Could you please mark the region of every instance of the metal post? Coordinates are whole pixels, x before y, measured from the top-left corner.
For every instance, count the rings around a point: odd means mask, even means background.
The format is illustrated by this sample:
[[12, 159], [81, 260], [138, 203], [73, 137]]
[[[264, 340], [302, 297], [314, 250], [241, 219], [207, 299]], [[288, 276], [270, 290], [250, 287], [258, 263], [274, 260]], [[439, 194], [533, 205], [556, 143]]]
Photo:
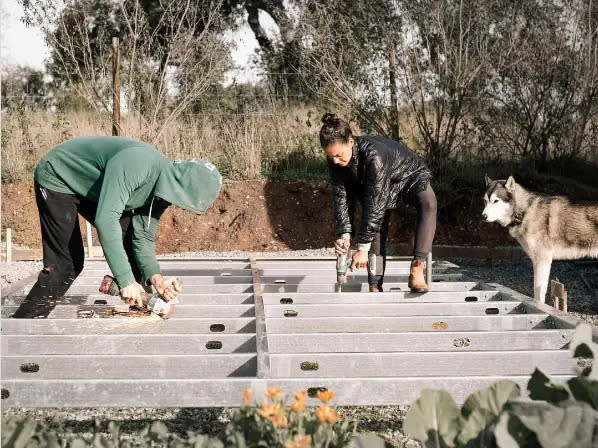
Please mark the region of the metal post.
[[432, 256], [432, 252], [429, 252], [427, 256], [426, 265], [426, 282], [430, 291], [433, 289], [431, 288], [433, 279], [432, 278], [432, 262], [433, 264]]
[[119, 38], [113, 36], [112, 40], [113, 58], [113, 112], [112, 135], [115, 136], [119, 136], [121, 132], [120, 121], [120, 90], [119, 67]]
[[12, 260], [12, 232], [11, 228], [7, 228], [6, 231], [6, 262], [11, 264]]
[[88, 258], [92, 258], [93, 256], [93, 251], [92, 230], [91, 225], [90, 223], [86, 221], [86, 234], [88, 253]]

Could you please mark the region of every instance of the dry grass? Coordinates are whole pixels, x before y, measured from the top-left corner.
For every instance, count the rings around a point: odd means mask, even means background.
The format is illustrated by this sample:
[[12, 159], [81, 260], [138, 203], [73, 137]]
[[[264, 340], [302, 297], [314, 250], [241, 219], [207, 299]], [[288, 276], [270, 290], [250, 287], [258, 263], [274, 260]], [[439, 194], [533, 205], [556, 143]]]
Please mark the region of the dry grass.
[[[315, 110], [305, 107], [261, 109], [243, 114], [213, 114], [186, 116], [173, 124], [153, 143], [171, 159], [198, 157], [213, 161], [227, 178], [234, 179], [258, 179], [266, 177], [286, 177], [285, 170], [296, 176], [306, 171], [305, 160], [312, 160], [319, 174], [324, 175], [324, 158], [317, 139], [318, 123], [313, 118], [318, 115]], [[50, 148], [62, 141], [78, 136], [111, 134], [111, 116], [88, 112], [77, 112], [59, 113], [12, 110], [2, 113], [2, 181], [7, 182], [30, 178], [36, 163]], [[139, 116], [123, 116], [121, 120], [121, 135], [147, 141], [151, 140], [151, 133]]]

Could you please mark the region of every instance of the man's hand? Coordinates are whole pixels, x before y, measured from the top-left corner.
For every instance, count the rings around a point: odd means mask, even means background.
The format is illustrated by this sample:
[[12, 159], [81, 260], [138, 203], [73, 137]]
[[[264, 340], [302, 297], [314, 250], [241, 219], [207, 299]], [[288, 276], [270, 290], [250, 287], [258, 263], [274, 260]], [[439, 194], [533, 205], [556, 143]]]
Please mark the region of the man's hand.
[[368, 252], [366, 251], [358, 250], [353, 254], [352, 259], [352, 263], [350, 267], [350, 271], [354, 271], [354, 268], [367, 268], [368, 260]]
[[120, 294], [122, 299], [128, 304], [137, 306], [141, 308], [143, 305], [142, 296], [145, 292], [140, 284], [136, 282], [134, 282], [120, 290]]
[[160, 274], [155, 274], [150, 277], [151, 283], [159, 294], [167, 301], [173, 300], [182, 292], [182, 288], [175, 281], [175, 277], [169, 277], [165, 278]]
[[350, 246], [350, 238], [347, 234], [347, 236], [343, 236], [340, 238], [336, 239], [334, 244], [335, 254], [337, 255], [341, 255], [346, 254]]

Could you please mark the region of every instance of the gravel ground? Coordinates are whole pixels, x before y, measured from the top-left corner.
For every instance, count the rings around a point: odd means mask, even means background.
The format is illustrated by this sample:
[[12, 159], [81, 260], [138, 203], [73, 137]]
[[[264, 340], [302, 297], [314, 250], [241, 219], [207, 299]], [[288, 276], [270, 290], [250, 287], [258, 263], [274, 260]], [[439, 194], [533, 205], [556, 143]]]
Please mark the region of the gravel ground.
[[[564, 284], [568, 294], [568, 309], [570, 314], [594, 325], [598, 325], [598, 261], [580, 260], [576, 261], [553, 261], [550, 279], [557, 279]], [[533, 298], [533, 268], [530, 260], [526, 259], [518, 261], [506, 260], [498, 260], [491, 263], [485, 260], [447, 259], [460, 266], [459, 271], [470, 277], [480, 280], [499, 283]], [[546, 300], [547, 305], [553, 305], [552, 299], [548, 294]]]
[[[220, 408], [187, 408], [147, 409], [143, 408], [111, 409], [3, 409], [3, 417], [14, 416], [24, 417], [29, 416], [44, 421], [53, 428], [62, 431], [65, 436], [84, 437], [92, 431], [98, 419], [104, 429], [110, 420], [121, 422], [124, 437], [134, 439], [136, 433], [153, 421], [159, 420], [165, 422], [171, 431], [184, 435], [189, 430], [214, 435], [219, 433], [228, 420], [229, 410]], [[594, 324], [598, 323], [598, 262], [571, 261], [553, 263], [551, 278], [557, 278], [564, 283], [569, 295], [569, 308], [572, 314]], [[349, 407], [340, 409], [342, 417], [360, 421], [358, 431], [363, 432], [375, 432], [386, 440], [390, 446], [400, 448], [414, 448], [421, 445], [402, 434], [402, 424], [407, 407]], [[459, 266], [459, 271], [474, 279], [499, 283], [528, 295], [532, 295], [533, 277], [531, 264], [528, 259], [520, 261], [500, 260], [491, 264], [484, 260], [448, 259]], [[319, 256], [332, 255], [332, 249], [317, 249], [301, 251], [250, 253], [238, 251], [224, 253], [208, 252], [199, 252], [168, 255], [178, 258], [222, 256], [238, 257], [259, 256]], [[42, 267], [40, 262], [16, 262], [9, 265], [0, 262], [0, 276], [3, 287], [36, 272]]]

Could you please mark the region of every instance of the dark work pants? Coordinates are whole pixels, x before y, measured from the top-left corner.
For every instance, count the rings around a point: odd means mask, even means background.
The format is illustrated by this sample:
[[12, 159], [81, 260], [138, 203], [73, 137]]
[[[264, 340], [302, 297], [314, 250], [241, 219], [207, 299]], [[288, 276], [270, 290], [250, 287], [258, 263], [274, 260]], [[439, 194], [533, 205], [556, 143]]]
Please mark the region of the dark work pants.
[[[12, 317], [21, 318], [46, 317], [53, 308], [55, 300], [63, 296], [83, 269], [84, 259], [84, 249], [79, 224], [78, 213], [93, 225], [98, 204], [77, 195], [56, 192], [45, 188], [35, 182], [34, 186], [37, 205], [40, 219], [42, 238], [44, 267], [26, 298]], [[121, 217], [120, 221], [125, 249], [137, 281], [140, 279], [140, 273], [134, 260], [132, 249], [132, 236], [131, 215]]]
[[[437, 206], [435, 194], [429, 183], [425, 189], [417, 193], [404, 198], [406, 203], [415, 207], [417, 211], [417, 218], [415, 236], [414, 259], [421, 260], [425, 260], [428, 254], [432, 249], [432, 245], [436, 229], [436, 218]], [[368, 271], [368, 281], [370, 286], [376, 287], [382, 290], [386, 262], [388, 229], [389, 225], [391, 210], [387, 210], [380, 230], [375, 236], [371, 246], [369, 254], [382, 255], [383, 259], [383, 268], [382, 275], [371, 275]]]

